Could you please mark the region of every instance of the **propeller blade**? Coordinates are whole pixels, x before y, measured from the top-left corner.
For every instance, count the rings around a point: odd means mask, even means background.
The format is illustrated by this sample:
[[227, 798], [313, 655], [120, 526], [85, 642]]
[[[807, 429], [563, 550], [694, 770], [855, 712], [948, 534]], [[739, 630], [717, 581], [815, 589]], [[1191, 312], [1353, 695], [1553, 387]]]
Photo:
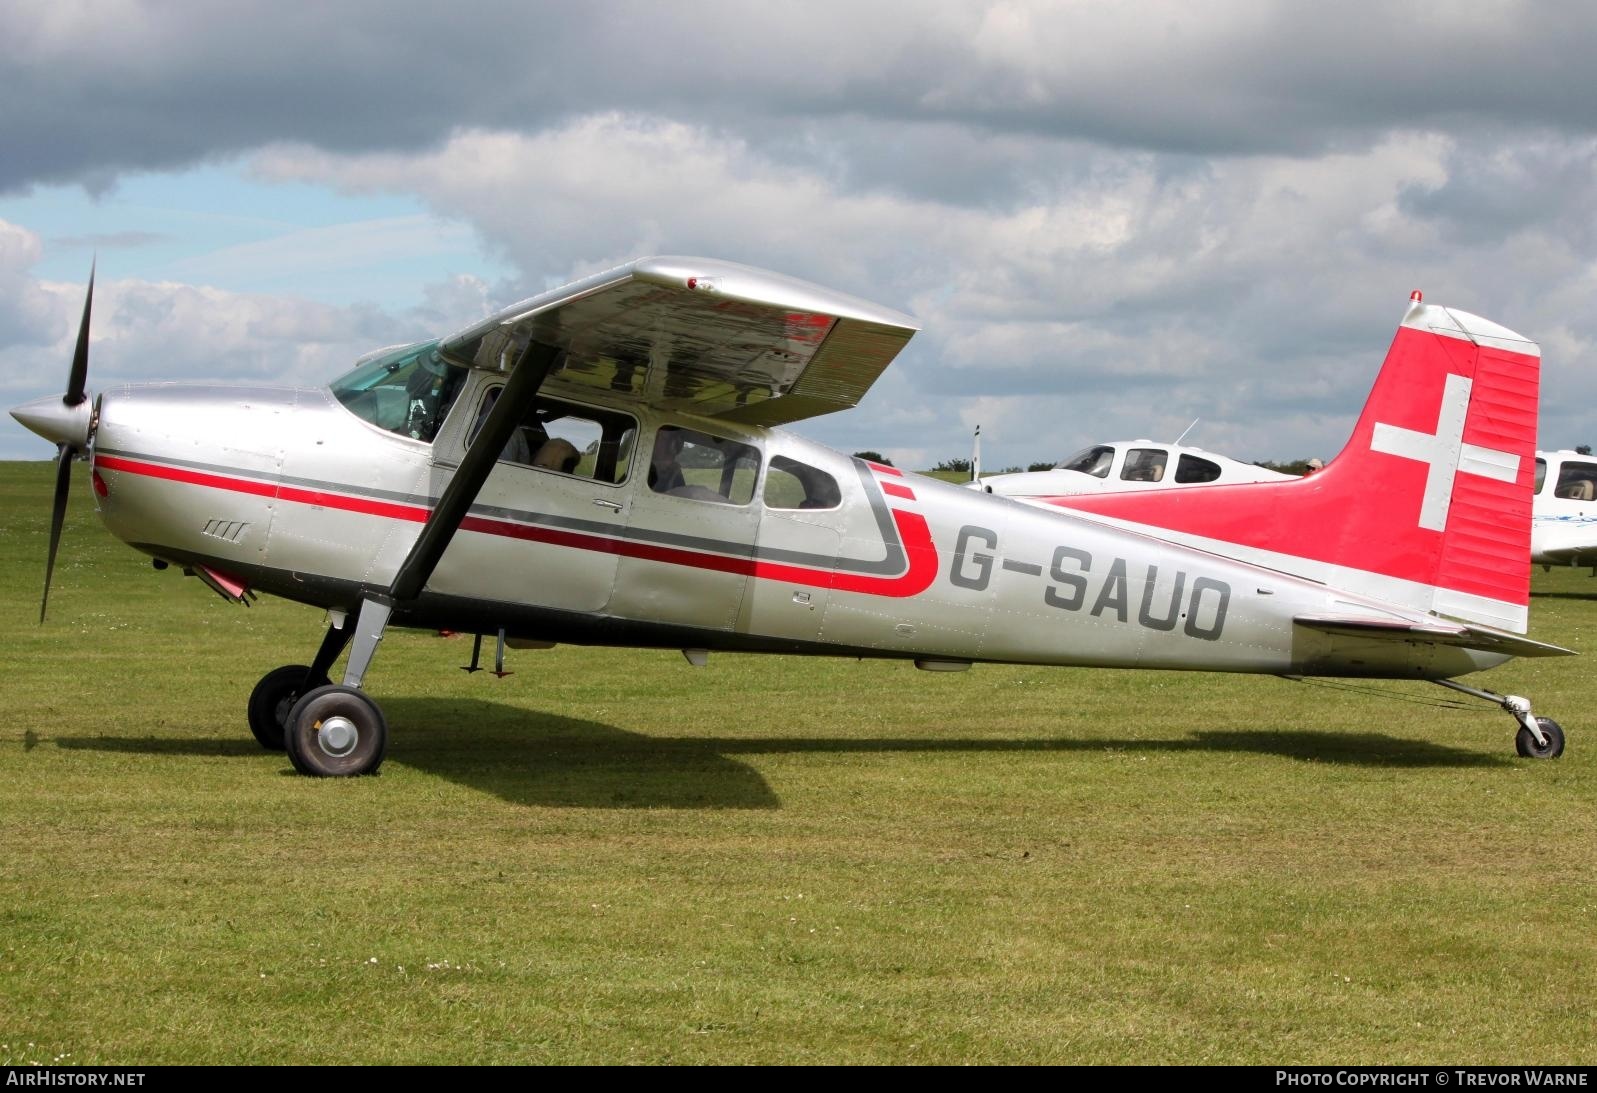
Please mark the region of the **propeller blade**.
[[43, 596], [41, 602], [40, 625], [45, 621], [49, 593], [57, 551], [70, 494], [71, 467], [75, 452], [71, 446], [63, 444], [60, 448], [58, 459], [53, 508]]
[[88, 358], [88, 348], [92, 300], [96, 263], [91, 263], [91, 272], [88, 284], [83, 312], [68, 384], [62, 401], [69, 406], [75, 406], [84, 401]]

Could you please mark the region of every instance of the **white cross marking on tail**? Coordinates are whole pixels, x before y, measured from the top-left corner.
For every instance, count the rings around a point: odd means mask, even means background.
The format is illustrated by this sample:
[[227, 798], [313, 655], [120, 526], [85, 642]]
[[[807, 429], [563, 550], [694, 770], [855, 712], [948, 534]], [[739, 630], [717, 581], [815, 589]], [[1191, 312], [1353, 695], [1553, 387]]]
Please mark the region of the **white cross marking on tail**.
[[1375, 423], [1370, 445], [1371, 451], [1417, 460], [1427, 464], [1427, 474], [1418, 524], [1422, 528], [1440, 532], [1446, 528], [1456, 474], [1462, 472], [1511, 483], [1518, 479], [1519, 457], [1510, 453], [1461, 442], [1468, 410], [1472, 381], [1464, 376], [1449, 374], [1446, 380], [1435, 433], [1430, 434], [1382, 423]]

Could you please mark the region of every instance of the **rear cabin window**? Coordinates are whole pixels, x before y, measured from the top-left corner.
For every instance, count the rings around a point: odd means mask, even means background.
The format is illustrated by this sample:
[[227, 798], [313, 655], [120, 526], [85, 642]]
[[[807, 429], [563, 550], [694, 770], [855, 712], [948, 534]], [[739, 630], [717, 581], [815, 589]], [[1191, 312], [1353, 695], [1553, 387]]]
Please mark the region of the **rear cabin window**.
[[1221, 476], [1221, 469], [1219, 465], [1211, 461], [1183, 453], [1179, 459], [1174, 480], [1178, 483], [1204, 483], [1216, 481]]
[[468, 370], [445, 360], [437, 350], [437, 341], [387, 350], [357, 364], [355, 368], [329, 385], [332, 393], [346, 409], [375, 426], [411, 439], [431, 443], [461, 388]]
[[[510, 437], [499, 457], [500, 461], [584, 478], [616, 485], [626, 480], [638, 427], [633, 419], [622, 413], [539, 398]], [[485, 393], [467, 444], [480, 428], [503, 389], [495, 386]]]
[[812, 466], [783, 456], [775, 456], [769, 461], [763, 498], [766, 507], [773, 509], [799, 510], [833, 509], [841, 503], [840, 491], [835, 480], [831, 475]]
[[1597, 463], [1567, 461], [1562, 464], [1554, 495], [1559, 498], [1582, 501], [1590, 501], [1597, 500]]
[[1546, 478], [1547, 472], [1547, 464], [1545, 459], [1537, 458], [1535, 462], [1535, 466], [1533, 490], [1533, 494], [1540, 495], [1542, 491]]
[[1114, 458], [1114, 448], [1106, 446], [1097, 446], [1080, 451], [1059, 465], [1058, 469], [1075, 471], [1101, 478], [1108, 476]]
[[752, 500], [760, 462], [758, 449], [744, 443], [674, 426], [664, 426], [657, 431], [651, 454], [648, 481], [652, 491], [670, 496], [725, 504], [746, 505]]
[[1120, 477], [1125, 481], [1157, 482], [1163, 479], [1168, 455], [1163, 449], [1132, 449], [1128, 452]]

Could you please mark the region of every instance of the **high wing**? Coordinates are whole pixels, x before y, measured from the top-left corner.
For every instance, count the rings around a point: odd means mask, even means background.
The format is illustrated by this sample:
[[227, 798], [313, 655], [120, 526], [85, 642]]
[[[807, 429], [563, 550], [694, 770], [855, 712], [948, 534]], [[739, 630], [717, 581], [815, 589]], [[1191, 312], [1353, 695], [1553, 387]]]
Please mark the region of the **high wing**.
[[509, 368], [532, 343], [562, 352], [546, 380], [632, 393], [644, 404], [760, 426], [779, 425], [853, 407], [918, 329], [911, 317], [820, 286], [740, 264], [701, 258], [656, 257], [641, 259], [518, 303], [443, 340], [441, 350], [452, 359], [477, 367]]

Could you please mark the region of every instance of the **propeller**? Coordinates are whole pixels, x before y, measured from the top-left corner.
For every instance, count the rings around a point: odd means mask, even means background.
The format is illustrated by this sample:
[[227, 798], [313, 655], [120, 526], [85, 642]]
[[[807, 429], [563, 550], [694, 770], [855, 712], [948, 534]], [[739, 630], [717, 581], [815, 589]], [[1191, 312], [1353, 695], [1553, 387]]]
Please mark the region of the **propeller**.
[[45, 620], [53, 571], [70, 495], [72, 463], [88, 446], [92, 432], [92, 417], [85, 388], [88, 362], [88, 348], [95, 270], [92, 266], [67, 388], [59, 403], [46, 399], [13, 410], [13, 416], [32, 430], [59, 443], [48, 552], [39, 623]]

